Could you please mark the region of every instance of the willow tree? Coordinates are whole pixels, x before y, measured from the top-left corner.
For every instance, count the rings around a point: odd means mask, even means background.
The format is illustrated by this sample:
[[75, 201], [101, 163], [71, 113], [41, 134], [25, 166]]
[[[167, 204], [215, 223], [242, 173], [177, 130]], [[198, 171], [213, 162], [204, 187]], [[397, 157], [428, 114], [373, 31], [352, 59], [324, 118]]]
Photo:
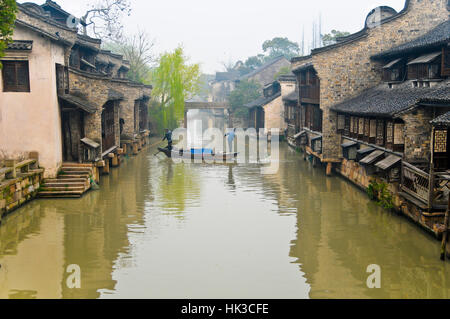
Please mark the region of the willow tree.
[[[11, 40], [13, 32], [15, 19], [16, 19], [17, 5], [15, 0], [0, 0], [0, 58], [3, 56], [8, 44]], [[0, 68], [2, 66], [0, 61]]]
[[184, 117], [184, 110], [185, 100], [189, 99], [200, 91], [200, 66], [197, 64], [188, 64], [188, 60], [185, 55], [182, 48], [178, 47], [172, 52], [168, 52], [162, 55], [159, 60], [159, 66], [154, 69], [152, 76], [152, 83], [153, 87], [152, 96], [158, 101], [157, 105], [153, 105], [149, 113], [159, 120], [157, 124], [159, 131], [164, 127], [172, 129], [176, 128]]

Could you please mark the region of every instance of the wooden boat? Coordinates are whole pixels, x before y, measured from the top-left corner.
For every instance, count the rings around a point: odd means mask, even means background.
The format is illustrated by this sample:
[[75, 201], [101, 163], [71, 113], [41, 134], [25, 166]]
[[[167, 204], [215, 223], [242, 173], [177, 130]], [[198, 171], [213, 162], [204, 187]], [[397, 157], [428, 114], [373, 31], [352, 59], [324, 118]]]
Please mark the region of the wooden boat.
[[215, 159], [216, 160], [230, 161], [236, 159], [238, 154], [237, 152], [233, 153], [219, 153], [215, 154], [210, 150], [191, 149], [190, 151], [185, 151], [182, 149], [178, 149], [174, 148], [170, 150], [166, 148], [157, 148], [160, 152], [165, 154], [169, 159], [174, 157], [182, 159], [195, 160], [211, 161]]

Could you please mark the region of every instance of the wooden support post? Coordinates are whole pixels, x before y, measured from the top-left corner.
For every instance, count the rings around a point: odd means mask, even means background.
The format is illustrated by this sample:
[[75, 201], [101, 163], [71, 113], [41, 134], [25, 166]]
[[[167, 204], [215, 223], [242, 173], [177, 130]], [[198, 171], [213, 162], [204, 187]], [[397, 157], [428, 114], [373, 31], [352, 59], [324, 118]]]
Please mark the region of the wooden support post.
[[114, 154], [114, 156], [111, 161], [112, 161], [112, 166], [114, 167], [118, 167], [119, 165], [119, 159], [117, 154]]
[[450, 201], [450, 197], [449, 199], [448, 206], [445, 215], [444, 226], [444, 230], [441, 247], [441, 254], [440, 259], [445, 262], [445, 258], [447, 249], [448, 233], [449, 225], [449, 221]]
[[94, 175], [95, 181], [98, 185], [100, 182], [100, 171], [98, 167], [94, 167]]
[[105, 160], [105, 165], [102, 169], [102, 174], [104, 175], [108, 175], [110, 172], [110, 160], [111, 159], [107, 158]]
[[123, 150], [123, 153], [126, 154], [127, 154], [128, 149], [127, 144], [123, 144], [122, 146]]
[[133, 145], [133, 155], [137, 155], [139, 152], [138, 146], [137, 142], [134, 142]]
[[434, 166], [432, 162], [430, 165], [429, 183], [428, 196], [428, 207], [429, 213], [432, 213], [433, 208], [434, 194]]
[[328, 163], [327, 164], [326, 171], [326, 175], [329, 176], [333, 175], [332, 174], [332, 163], [330, 162]]

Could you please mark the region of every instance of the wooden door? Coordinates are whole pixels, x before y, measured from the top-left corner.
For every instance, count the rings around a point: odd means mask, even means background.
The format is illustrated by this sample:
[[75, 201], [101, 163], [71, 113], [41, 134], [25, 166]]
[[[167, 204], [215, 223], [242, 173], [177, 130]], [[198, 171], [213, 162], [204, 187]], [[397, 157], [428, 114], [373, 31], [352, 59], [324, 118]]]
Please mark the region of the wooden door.
[[115, 125], [114, 116], [114, 102], [110, 101], [105, 104], [104, 109], [102, 113], [102, 148], [103, 152], [115, 146], [115, 132], [114, 123]]

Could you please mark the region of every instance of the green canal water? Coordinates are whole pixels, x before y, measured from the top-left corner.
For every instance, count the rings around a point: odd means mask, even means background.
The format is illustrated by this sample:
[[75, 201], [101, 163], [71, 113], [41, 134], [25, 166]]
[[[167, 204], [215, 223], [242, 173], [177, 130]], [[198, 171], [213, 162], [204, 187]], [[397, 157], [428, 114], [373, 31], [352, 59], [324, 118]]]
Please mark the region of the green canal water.
[[[0, 229], [0, 298], [448, 298], [450, 294], [450, 264], [439, 262], [439, 243], [406, 219], [387, 212], [368, 200], [365, 194], [339, 177], [326, 178], [322, 169], [315, 169], [298, 154], [282, 144], [279, 173], [271, 176], [261, 175], [259, 167], [254, 165], [198, 165], [174, 164], [169, 160], [154, 156], [155, 149], [147, 149], [136, 157], [125, 160], [120, 169], [113, 170], [111, 175], [102, 178], [100, 191], [91, 191], [80, 200], [36, 200], [7, 217]], [[381, 266], [381, 289], [368, 289], [366, 268], [373, 263]], [[67, 284], [69, 265], [79, 265], [81, 272], [81, 288], [70, 289]]]

